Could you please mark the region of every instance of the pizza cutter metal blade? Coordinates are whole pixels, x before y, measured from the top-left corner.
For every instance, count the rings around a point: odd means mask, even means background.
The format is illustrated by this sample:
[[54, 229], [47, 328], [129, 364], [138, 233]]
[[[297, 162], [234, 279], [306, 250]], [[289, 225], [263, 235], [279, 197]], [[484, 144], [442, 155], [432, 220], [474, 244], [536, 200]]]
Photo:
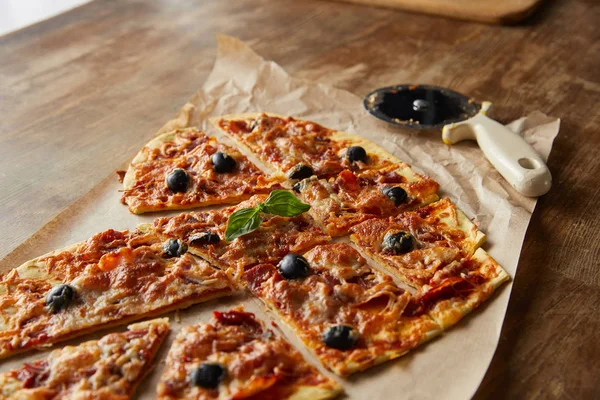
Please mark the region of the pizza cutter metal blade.
[[490, 162], [515, 190], [526, 196], [533, 197], [541, 196], [549, 191], [552, 181], [550, 172], [545, 163], [533, 148], [519, 135], [487, 116], [491, 106], [490, 102], [477, 103], [472, 99], [446, 88], [428, 85], [413, 85], [403, 84], [377, 89], [365, 97], [364, 105], [368, 112], [377, 118], [396, 126], [419, 130], [442, 129], [442, 138], [444, 143], [451, 145], [466, 139], [476, 140], [484, 154]]

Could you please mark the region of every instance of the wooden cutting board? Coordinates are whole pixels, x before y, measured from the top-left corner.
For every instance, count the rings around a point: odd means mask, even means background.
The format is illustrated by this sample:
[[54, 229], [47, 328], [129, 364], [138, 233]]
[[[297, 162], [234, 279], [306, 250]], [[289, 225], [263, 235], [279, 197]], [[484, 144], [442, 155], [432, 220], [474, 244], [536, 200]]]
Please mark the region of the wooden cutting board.
[[483, 22], [487, 23], [504, 24], [517, 23], [532, 13], [543, 0], [336, 0], [352, 3], [367, 5], [393, 8], [422, 13], [445, 16], [453, 18]]

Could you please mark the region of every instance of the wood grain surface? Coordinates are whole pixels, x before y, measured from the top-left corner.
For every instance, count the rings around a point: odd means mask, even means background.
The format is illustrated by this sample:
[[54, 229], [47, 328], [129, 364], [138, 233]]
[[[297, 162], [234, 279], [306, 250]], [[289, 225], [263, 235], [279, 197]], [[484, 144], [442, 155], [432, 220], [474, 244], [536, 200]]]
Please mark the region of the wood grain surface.
[[[95, 1], [52, 19], [0, 38], [0, 205], [0, 258], [134, 155], [143, 143], [177, 111], [206, 78], [215, 57], [215, 33], [222, 32], [249, 42], [260, 54], [279, 63], [291, 73], [310, 79], [324, 79], [362, 96], [377, 87], [404, 82], [428, 83], [450, 87], [476, 98], [495, 101], [495, 117], [504, 123], [538, 109], [562, 119], [562, 127], [548, 163], [555, 179], [551, 192], [540, 199], [527, 234], [498, 350], [476, 398], [600, 398], [600, 238], [600, 207], [596, 204], [600, 193], [600, 30], [600, 3], [594, 0], [550, 1], [521, 26], [499, 27], [334, 2], [281, 0], [144, 1]], [[352, 67], [353, 79], [345, 79], [342, 71]]]
[[499, 24], [512, 24], [520, 21], [530, 15], [541, 4], [543, 0], [432, 0], [335, 0], [351, 3], [366, 5], [392, 8], [428, 14], [445, 16], [457, 19]]

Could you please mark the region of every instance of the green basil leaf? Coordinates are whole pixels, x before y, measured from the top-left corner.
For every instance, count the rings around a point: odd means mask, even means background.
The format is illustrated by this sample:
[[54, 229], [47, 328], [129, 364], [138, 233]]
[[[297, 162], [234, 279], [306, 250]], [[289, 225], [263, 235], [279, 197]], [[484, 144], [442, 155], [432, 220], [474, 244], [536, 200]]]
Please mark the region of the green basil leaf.
[[233, 213], [229, 218], [228, 224], [226, 229], [225, 236], [226, 241], [231, 241], [241, 236], [256, 230], [262, 222], [262, 218], [260, 215], [261, 209], [260, 205], [253, 208], [247, 208], [239, 210]]
[[296, 216], [310, 210], [310, 205], [303, 203], [289, 191], [283, 190], [273, 190], [264, 203], [264, 211], [267, 213], [288, 217]]

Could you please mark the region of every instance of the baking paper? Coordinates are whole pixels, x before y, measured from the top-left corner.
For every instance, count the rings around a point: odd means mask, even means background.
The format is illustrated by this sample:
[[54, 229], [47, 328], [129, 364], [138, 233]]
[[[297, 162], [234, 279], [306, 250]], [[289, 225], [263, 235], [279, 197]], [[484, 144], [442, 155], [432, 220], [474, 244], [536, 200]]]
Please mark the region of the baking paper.
[[[468, 216], [476, 220], [488, 239], [484, 247], [514, 278], [525, 233], [536, 201], [517, 194], [492, 167], [475, 144], [463, 142], [451, 147], [442, 144], [440, 132], [420, 132], [391, 127], [367, 114], [358, 96], [325, 83], [323, 78], [316, 82], [291, 77], [278, 64], [263, 59], [244, 43], [234, 38], [218, 35], [218, 53], [214, 68], [203, 86], [159, 132], [187, 126], [199, 126], [211, 134], [222, 137], [207, 121], [207, 117], [244, 112], [270, 112], [312, 120], [331, 128], [354, 133], [371, 140], [410, 164], [419, 172], [432, 176], [441, 184], [441, 195], [450, 197]], [[508, 282], [489, 301], [442, 336], [402, 357], [346, 379], [335, 378], [344, 386], [349, 399], [463, 399], [471, 397], [478, 387], [490, 363], [497, 345], [512, 285]], [[0, 271], [5, 272], [27, 260], [74, 242], [82, 241], [104, 229], [133, 229], [139, 223], [152, 221], [158, 214], [134, 216], [120, 202], [120, 186], [115, 176], [110, 176], [21, 245], [0, 262]], [[235, 304], [242, 304], [262, 318], [278, 321], [255, 299], [244, 294], [234, 298], [198, 305], [170, 316], [172, 332], [159, 354], [159, 362], [138, 391], [138, 398], [153, 398], [167, 351], [176, 334], [183, 325], [209, 320], [213, 310], [224, 310]], [[559, 131], [559, 120], [534, 111], [528, 116], [510, 124], [510, 128], [522, 134], [546, 160], [549, 155], [553, 140]], [[31, 352], [2, 361], [0, 371], [4, 371], [43, 357], [44, 352]], [[282, 327], [282, 333], [314, 363], [319, 363], [288, 330]], [[351, 79], [353, 73], [364, 73], [360, 68], [351, 68], [336, 74], [337, 79]], [[101, 336], [105, 331], [67, 342], [73, 344]], [[130, 160], [135, 154], [124, 155], [123, 162]]]

